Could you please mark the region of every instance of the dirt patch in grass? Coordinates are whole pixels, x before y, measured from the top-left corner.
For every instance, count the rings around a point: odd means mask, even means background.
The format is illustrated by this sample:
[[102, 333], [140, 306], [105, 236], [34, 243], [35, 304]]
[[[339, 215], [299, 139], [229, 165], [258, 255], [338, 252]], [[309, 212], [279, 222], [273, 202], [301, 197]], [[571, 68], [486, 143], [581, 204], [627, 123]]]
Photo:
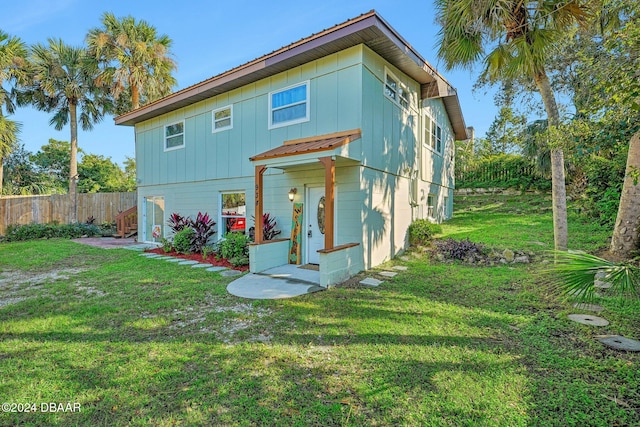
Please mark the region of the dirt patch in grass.
[[[0, 307], [20, 302], [26, 299], [36, 297], [38, 292], [42, 289], [45, 284], [63, 280], [68, 280], [72, 277], [87, 270], [80, 268], [56, 269], [45, 273], [40, 273], [25, 271], [16, 271], [8, 270], [0, 273]], [[107, 295], [102, 292], [90, 287], [77, 286], [77, 289], [91, 295]]]

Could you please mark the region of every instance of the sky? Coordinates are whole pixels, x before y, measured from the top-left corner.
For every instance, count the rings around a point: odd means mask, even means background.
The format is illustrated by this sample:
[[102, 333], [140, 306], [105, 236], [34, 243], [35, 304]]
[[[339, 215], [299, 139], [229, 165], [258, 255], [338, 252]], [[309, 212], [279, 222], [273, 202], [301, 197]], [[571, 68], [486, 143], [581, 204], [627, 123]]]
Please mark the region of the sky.
[[[446, 70], [437, 57], [437, 35], [439, 28], [435, 21], [435, 10], [431, 0], [353, 0], [349, 1], [339, 0], [310, 1], [306, 0], [235, 0], [231, 2], [215, 0], [188, 0], [184, 2], [161, 0], [23, 0], [4, 2], [0, 19], [0, 29], [10, 35], [20, 37], [26, 44], [47, 43], [47, 38], [60, 38], [68, 45], [81, 46], [89, 29], [101, 26], [100, 21], [104, 12], [113, 12], [117, 17], [132, 16], [138, 20], [145, 20], [157, 29], [159, 34], [166, 34], [173, 40], [172, 53], [178, 65], [176, 91], [187, 87], [271, 52], [279, 48], [374, 9], [410, 44], [457, 89], [466, 125], [475, 127], [476, 136], [483, 136], [497, 113], [492, 94], [472, 89], [479, 70]], [[128, 157], [134, 157], [135, 153], [133, 127], [115, 125], [112, 116], [108, 116], [89, 133], [79, 129], [78, 144], [85, 152], [103, 155], [120, 164]], [[51, 138], [69, 142], [70, 132], [68, 125], [59, 132], [48, 124], [52, 115], [22, 106], [11, 118], [22, 123], [21, 140], [27, 150], [35, 152]]]

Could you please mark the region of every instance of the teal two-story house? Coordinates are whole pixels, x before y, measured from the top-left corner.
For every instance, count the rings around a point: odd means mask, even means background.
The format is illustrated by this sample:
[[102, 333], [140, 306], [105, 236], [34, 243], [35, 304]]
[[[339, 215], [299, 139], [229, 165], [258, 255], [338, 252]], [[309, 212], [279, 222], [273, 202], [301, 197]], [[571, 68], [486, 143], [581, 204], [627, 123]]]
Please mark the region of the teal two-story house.
[[262, 212], [276, 218], [283, 237], [291, 236], [293, 206], [303, 207], [295, 234], [298, 263], [320, 264], [321, 283], [327, 286], [394, 257], [407, 246], [407, 228], [414, 219], [426, 218], [441, 222], [452, 215], [454, 180], [454, 141], [466, 139], [466, 128], [455, 89], [373, 10], [116, 118], [117, 125], [135, 126], [135, 136], [138, 186], [139, 240], [151, 242], [169, 234], [166, 225], [169, 214], [194, 215], [201, 210], [216, 218], [219, 238], [229, 231], [246, 232], [255, 225], [255, 241], [250, 254], [251, 270], [256, 272], [288, 262], [292, 244], [289, 240], [264, 241], [261, 230]]

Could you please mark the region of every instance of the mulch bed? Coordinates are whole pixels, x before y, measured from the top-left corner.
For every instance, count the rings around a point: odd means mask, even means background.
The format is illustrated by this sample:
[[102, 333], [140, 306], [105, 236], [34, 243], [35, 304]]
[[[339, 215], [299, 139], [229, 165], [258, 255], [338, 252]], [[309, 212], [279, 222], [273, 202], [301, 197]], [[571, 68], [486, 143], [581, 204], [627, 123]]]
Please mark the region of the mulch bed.
[[214, 266], [219, 266], [244, 272], [249, 270], [249, 266], [239, 266], [237, 267], [232, 265], [225, 259], [216, 260], [215, 255], [208, 255], [206, 259], [203, 259], [202, 254], [183, 254], [175, 252], [166, 252], [161, 248], [156, 248], [154, 249], [149, 249], [145, 250], [145, 252], [185, 259], [186, 260], [190, 260], [197, 261], [201, 263], [208, 263]]

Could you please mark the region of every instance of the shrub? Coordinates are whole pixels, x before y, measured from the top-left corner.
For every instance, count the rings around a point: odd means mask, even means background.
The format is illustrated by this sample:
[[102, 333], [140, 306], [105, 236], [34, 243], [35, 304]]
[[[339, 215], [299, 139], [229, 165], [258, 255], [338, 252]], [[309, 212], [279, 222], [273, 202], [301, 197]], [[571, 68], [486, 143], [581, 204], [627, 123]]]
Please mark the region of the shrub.
[[160, 240], [160, 242], [162, 246], [165, 253], [171, 252], [172, 248], [172, 243], [169, 239], [162, 237]]
[[483, 250], [483, 246], [484, 245], [472, 242], [468, 239], [459, 241], [450, 238], [448, 239], [435, 242], [438, 251], [446, 257], [444, 258], [459, 260], [464, 260], [473, 255], [481, 255]]
[[[263, 213], [263, 240], [272, 240], [273, 238], [281, 233], [281, 230], [277, 230], [276, 227], [277, 222], [275, 218], [270, 216], [270, 213], [266, 212], [267, 213]], [[252, 241], [255, 237], [255, 227], [251, 227], [249, 230], [249, 236]], [[255, 218], [253, 215], [252, 218], [255, 223]]]
[[249, 265], [249, 257], [245, 255], [242, 256], [234, 257], [230, 259], [229, 258], [229, 262], [232, 266], [237, 267], [248, 265]]
[[[189, 252], [194, 252], [201, 253], [203, 249], [207, 244], [210, 237], [216, 233], [215, 227], [216, 223], [208, 214], [199, 212], [195, 219], [188, 217], [184, 217], [177, 213], [173, 213], [168, 220], [167, 224], [174, 233], [175, 235], [188, 228], [193, 231], [192, 241], [190, 243]], [[174, 248], [175, 246], [175, 236], [174, 238]]]
[[177, 252], [186, 254], [192, 252], [192, 248], [193, 240], [195, 236], [195, 231], [188, 227], [186, 227], [174, 235], [173, 244], [174, 247]]
[[426, 244], [431, 241], [434, 235], [442, 232], [442, 228], [439, 224], [435, 224], [426, 219], [419, 219], [410, 224], [408, 229], [409, 241], [411, 245], [422, 245]]
[[215, 227], [216, 223], [214, 220], [210, 218], [208, 214], [199, 212], [195, 220], [189, 220], [189, 227], [193, 229], [195, 233], [192, 244], [192, 251], [194, 252], [201, 253], [206, 246], [210, 237], [216, 233]]
[[174, 234], [176, 234], [181, 231], [186, 227], [189, 226], [189, 221], [187, 217], [184, 217], [177, 213], [172, 213], [167, 223], [167, 224]]
[[248, 255], [248, 243], [249, 241], [248, 237], [241, 233], [227, 233], [224, 240], [219, 243], [219, 247], [220, 255], [227, 260]]
[[16, 241], [22, 241], [46, 238], [46, 239], [55, 238], [78, 238], [84, 236], [101, 236], [101, 230], [96, 226], [92, 224], [84, 224], [80, 223], [70, 224], [54, 224], [37, 224], [15, 225], [9, 225], [6, 230], [5, 237], [5, 241], [9, 242]]

